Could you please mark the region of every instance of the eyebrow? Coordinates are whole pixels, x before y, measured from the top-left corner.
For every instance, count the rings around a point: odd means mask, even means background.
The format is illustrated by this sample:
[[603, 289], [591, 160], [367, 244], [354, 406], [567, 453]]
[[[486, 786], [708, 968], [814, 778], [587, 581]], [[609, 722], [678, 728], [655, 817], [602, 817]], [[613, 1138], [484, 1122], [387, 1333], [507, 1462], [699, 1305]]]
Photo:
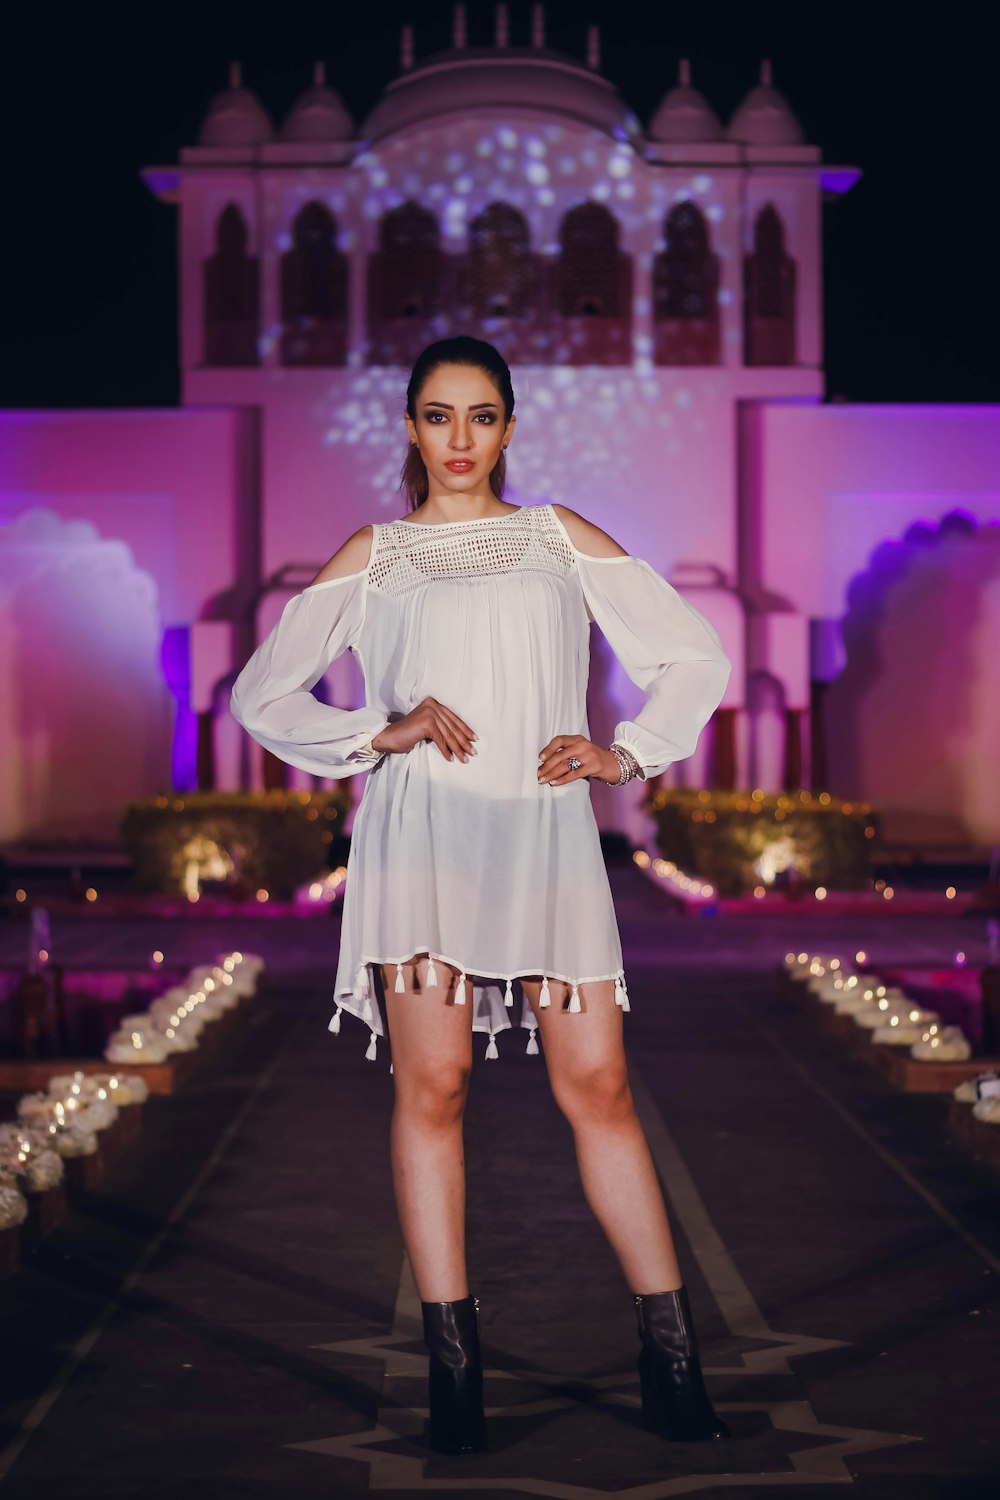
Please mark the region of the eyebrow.
[[[497, 409], [497, 404], [490, 402], [471, 405], [468, 410], [473, 411], [483, 409]], [[452, 411], [456, 408], [450, 404], [437, 401], [428, 401], [424, 405], [442, 408], [446, 410]]]

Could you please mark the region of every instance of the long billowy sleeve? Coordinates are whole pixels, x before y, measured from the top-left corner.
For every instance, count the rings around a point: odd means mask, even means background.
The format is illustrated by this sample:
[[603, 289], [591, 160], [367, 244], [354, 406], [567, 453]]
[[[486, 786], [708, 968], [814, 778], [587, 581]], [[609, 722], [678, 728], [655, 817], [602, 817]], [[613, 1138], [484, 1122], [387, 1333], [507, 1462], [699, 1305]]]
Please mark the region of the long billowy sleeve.
[[646, 778], [693, 754], [701, 732], [720, 703], [732, 669], [715, 628], [643, 559], [635, 557], [594, 558], [578, 552], [577, 559], [588, 615], [598, 625], [629, 678], [647, 693], [647, 701], [633, 719], [617, 723], [613, 739], [634, 754]]
[[368, 707], [350, 710], [322, 704], [310, 691], [335, 659], [357, 642], [364, 618], [366, 575], [361, 573], [312, 585], [288, 601], [280, 619], [240, 672], [232, 690], [231, 711], [239, 723], [262, 745], [287, 763], [316, 775], [337, 780], [369, 769], [383, 757], [371, 747], [371, 742], [390, 720], [380, 709]]

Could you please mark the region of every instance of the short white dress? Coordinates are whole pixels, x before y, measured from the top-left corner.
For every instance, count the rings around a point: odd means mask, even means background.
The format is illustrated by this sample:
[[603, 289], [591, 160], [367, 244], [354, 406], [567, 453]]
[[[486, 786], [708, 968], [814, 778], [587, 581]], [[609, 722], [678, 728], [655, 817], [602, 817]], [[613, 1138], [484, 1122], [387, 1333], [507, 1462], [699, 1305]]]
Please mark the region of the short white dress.
[[[565, 981], [567, 1010], [582, 1010], [579, 985], [614, 979], [616, 1003], [629, 1009], [618, 926], [586, 777], [555, 787], [537, 781], [540, 749], [559, 734], [590, 737], [586, 709], [591, 621], [597, 623], [623, 668], [648, 697], [635, 719], [617, 723], [613, 738], [634, 754], [646, 778], [690, 755], [725, 689], [731, 667], [714, 627], [644, 560], [636, 556], [595, 557], [579, 552], [552, 506], [543, 503], [487, 518], [428, 524], [404, 520], [375, 525], [370, 558], [364, 571], [309, 586], [287, 602], [280, 620], [247, 663], [232, 689], [232, 712], [256, 740], [294, 767], [331, 779], [369, 771], [354, 821], [343, 901], [341, 942], [330, 1030], [339, 1031], [342, 1010], [358, 1016], [371, 1030], [366, 1055], [374, 1060], [384, 1023], [375, 984], [375, 968], [430, 955], [427, 986], [412, 1002], [470, 1004], [473, 1030], [489, 1033], [487, 1056], [497, 1057], [495, 1035], [518, 1019], [537, 1053], [536, 1019], [518, 982], [521, 977], [541, 978], [540, 1005], [551, 1003], [548, 979]], [[429, 695], [460, 716], [478, 737], [474, 757], [447, 760], [433, 741], [418, 742], [407, 754], [375, 752], [370, 743], [387, 724], [405, 715]], [[364, 673], [365, 707], [350, 710], [321, 704], [309, 691], [344, 650], [353, 651]], [[435, 971], [433, 959], [455, 968], [455, 976]]]

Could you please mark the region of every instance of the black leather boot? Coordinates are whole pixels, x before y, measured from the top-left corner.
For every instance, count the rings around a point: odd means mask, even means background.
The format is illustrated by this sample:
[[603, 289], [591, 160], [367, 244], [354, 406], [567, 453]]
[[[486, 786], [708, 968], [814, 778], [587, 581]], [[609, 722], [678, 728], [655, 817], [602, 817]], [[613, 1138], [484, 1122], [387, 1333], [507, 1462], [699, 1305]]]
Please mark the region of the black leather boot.
[[639, 1334], [642, 1344], [638, 1365], [641, 1388], [643, 1419], [646, 1426], [673, 1441], [701, 1441], [727, 1438], [732, 1435], [727, 1425], [715, 1413], [704, 1384], [691, 1312], [686, 1289], [682, 1287], [675, 1291], [646, 1295], [634, 1294]]
[[446, 1454], [486, 1452], [487, 1438], [483, 1401], [483, 1379], [478, 1320], [478, 1299], [470, 1295], [463, 1299], [447, 1302], [422, 1302], [424, 1337], [430, 1353], [429, 1380], [429, 1442], [434, 1451]]

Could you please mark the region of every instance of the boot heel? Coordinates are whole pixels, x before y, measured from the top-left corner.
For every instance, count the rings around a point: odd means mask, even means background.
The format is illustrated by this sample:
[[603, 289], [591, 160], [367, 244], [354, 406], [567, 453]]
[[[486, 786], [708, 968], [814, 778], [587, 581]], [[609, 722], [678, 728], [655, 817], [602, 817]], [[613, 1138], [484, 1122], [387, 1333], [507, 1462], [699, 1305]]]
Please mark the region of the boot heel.
[[686, 1289], [682, 1287], [676, 1292], [634, 1296], [641, 1344], [638, 1366], [644, 1425], [672, 1441], [701, 1441], [725, 1439], [732, 1435], [728, 1426], [714, 1411], [704, 1383]]
[[429, 1414], [427, 1433], [430, 1446], [437, 1452], [449, 1455], [483, 1452], [487, 1450], [487, 1435], [483, 1401], [483, 1377], [478, 1324], [478, 1300], [470, 1296], [453, 1302], [422, 1303], [424, 1335], [430, 1354], [428, 1378]]

